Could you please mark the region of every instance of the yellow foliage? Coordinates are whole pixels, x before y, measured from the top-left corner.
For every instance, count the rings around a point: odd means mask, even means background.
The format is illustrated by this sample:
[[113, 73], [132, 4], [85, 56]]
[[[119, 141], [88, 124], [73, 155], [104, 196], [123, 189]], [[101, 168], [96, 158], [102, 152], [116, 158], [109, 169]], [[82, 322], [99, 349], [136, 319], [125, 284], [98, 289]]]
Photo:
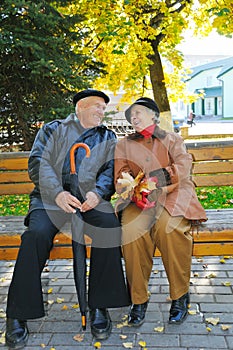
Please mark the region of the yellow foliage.
[[188, 94], [184, 80], [188, 73], [183, 67], [183, 55], [175, 48], [182, 40], [184, 30], [190, 27], [197, 36], [207, 36], [214, 26], [219, 32], [228, 35], [233, 34], [233, 7], [232, 0], [203, 0], [192, 2], [185, 1], [172, 3], [164, 0], [158, 1], [139, 0], [132, 1], [90, 0], [80, 0], [72, 3], [67, 7], [67, 14], [81, 14], [85, 16], [84, 20], [76, 25], [76, 31], [88, 34], [81, 43], [74, 44], [75, 51], [90, 55], [92, 60], [101, 62], [105, 65], [106, 75], [101, 74], [95, 82], [96, 88], [111, 90], [115, 94], [122, 88], [125, 92], [124, 101], [131, 102], [132, 98], [136, 98], [145, 92], [148, 96], [152, 90], [150, 78], [150, 67], [152, 63], [151, 59], [158, 54], [170, 62], [174, 68], [173, 72], [165, 73], [165, 82], [168, 96], [171, 101], [183, 100], [184, 103], [192, 103], [198, 98], [198, 94]]

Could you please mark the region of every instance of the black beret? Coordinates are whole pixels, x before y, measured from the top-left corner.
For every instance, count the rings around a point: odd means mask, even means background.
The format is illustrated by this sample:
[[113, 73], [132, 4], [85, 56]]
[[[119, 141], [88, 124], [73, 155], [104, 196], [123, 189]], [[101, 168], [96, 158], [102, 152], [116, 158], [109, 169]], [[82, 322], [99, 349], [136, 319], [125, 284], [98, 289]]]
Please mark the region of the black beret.
[[125, 112], [125, 116], [128, 122], [131, 123], [130, 117], [130, 113], [131, 109], [134, 105], [141, 105], [150, 109], [158, 113], [160, 113], [158, 106], [155, 101], [149, 98], [145, 97], [141, 97], [135, 101]]
[[87, 97], [93, 96], [97, 96], [103, 98], [106, 104], [109, 103], [110, 99], [106, 94], [101, 91], [93, 89], [89, 89], [88, 87], [88, 89], [81, 91], [74, 95], [73, 99], [73, 103], [75, 107], [76, 105], [76, 103], [80, 100]]

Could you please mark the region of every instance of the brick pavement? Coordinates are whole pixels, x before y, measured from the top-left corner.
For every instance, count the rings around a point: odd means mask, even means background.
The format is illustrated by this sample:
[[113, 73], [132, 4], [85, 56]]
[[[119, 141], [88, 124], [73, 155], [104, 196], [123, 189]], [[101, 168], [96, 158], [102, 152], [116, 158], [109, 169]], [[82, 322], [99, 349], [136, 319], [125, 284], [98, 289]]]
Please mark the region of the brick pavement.
[[[101, 342], [101, 349], [112, 349], [116, 350], [127, 348], [137, 349], [164, 350], [196, 350], [233, 349], [233, 256], [220, 263], [221, 257], [204, 257], [200, 259], [193, 258], [191, 284], [190, 288], [191, 300], [190, 314], [183, 325], [169, 325], [167, 321], [170, 305], [168, 298], [168, 284], [162, 263], [160, 258], [154, 258], [154, 264], [150, 282], [150, 291], [151, 295], [145, 322], [140, 328], [131, 328], [124, 325], [124, 318], [129, 308], [109, 309], [113, 323], [113, 331], [108, 340]], [[66, 350], [78, 349], [85, 350], [95, 349], [95, 341], [91, 336], [89, 323], [82, 342], [74, 341], [73, 336], [81, 333], [80, 316], [78, 309], [74, 308], [77, 302], [73, 278], [71, 260], [57, 260], [49, 262], [42, 275], [44, 294], [44, 300], [46, 304], [47, 314], [45, 318], [28, 322], [30, 333], [27, 350], [45, 349]], [[0, 261], [0, 349], [7, 349], [2, 343], [5, 326], [5, 318], [6, 296], [13, 269], [14, 262]], [[230, 326], [226, 331], [223, 326]], [[211, 324], [218, 320], [217, 325]], [[145, 342], [140, 345], [140, 341]]]

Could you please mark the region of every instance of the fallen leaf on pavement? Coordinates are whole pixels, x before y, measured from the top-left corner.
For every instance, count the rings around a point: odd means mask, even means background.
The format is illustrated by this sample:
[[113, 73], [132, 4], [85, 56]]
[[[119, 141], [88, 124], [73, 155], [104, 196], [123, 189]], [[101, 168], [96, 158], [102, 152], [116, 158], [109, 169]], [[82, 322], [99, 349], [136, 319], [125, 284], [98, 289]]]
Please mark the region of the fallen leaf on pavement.
[[0, 339], [0, 344], [5, 344], [5, 332], [1, 334]]
[[209, 317], [211, 318], [206, 318], [206, 322], [209, 323], [213, 325], [217, 325], [218, 324], [220, 319], [218, 318], [213, 318]]
[[232, 326], [228, 325], [221, 325], [221, 329], [225, 331], [225, 330], [229, 330]]
[[146, 346], [146, 342], [144, 341], [140, 341], [137, 343], [141, 346], [139, 347], [145, 348]]
[[61, 303], [64, 302], [64, 298], [57, 298], [56, 301], [59, 305]]
[[196, 315], [197, 313], [197, 311], [193, 309], [192, 310], [188, 310], [188, 313], [191, 315]]
[[158, 327], [155, 327], [154, 330], [155, 332], [159, 332], [160, 333], [164, 331], [164, 327], [162, 326]]
[[210, 279], [211, 278], [215, 278], [217, 275], [214, 273], [211, 273], [205, 277]]
[[131, 342], [126, 342], [128, 343], [123, 343], [123, 347], [127, 349], [132, 349], [133, 347], [133, 343]]
[[73, 338], [75, 341], [82, 342], [84, 338], [84, 334], [76, 334]]
[[128, 321], [126, 320], [127, 321], [123, 321], [123, 322], [116, 325], [116, 328], [120, 329], [121, 328], [125, 326], [128, 326]]
[[225, 286], [231, 286], [231, 282], [227, 281], [225, 282], [220, 283]]
[[127, 335], [122, 335], [121, 333], [120, 338], [123, 339], [127, 339]]
[[6, 316], [6, 314], [4, 310], [0, 309], [0, 318], [5, 318]]

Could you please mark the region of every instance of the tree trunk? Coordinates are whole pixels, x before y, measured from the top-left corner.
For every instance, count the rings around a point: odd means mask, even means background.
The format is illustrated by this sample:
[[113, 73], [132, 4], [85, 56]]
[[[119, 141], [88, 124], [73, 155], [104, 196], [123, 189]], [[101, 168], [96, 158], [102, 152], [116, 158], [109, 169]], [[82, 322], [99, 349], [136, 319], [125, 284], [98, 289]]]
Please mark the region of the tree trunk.
[[150, 67], [150, 78], [152, 86], [154, 98], [159, 107], [160, 111], [160, 119], [161, 127], [169, 131], [173, 131], [173, 126], [171, 114], [169, 101], [168, 98], [165, 84], [164, 80], [164, 76], [162, 64], [161, 59], [159, 53], [157, 49], [155, 50], [154, 48], [154, 54], [150, 56], [150, 60], [153, 62]]
[[25, 121], [23, 117], [19, 115], [20, 113], [20, 111], [18, 115], [18, 119], [19, 133], [21, 134], [22, 140], [22, 145], [19, 147], [24, 151], [30, 151], [31, 149], [32, 144], [31, 143], [31, 135], [29, 130], [28, 129], [27, 123]]

